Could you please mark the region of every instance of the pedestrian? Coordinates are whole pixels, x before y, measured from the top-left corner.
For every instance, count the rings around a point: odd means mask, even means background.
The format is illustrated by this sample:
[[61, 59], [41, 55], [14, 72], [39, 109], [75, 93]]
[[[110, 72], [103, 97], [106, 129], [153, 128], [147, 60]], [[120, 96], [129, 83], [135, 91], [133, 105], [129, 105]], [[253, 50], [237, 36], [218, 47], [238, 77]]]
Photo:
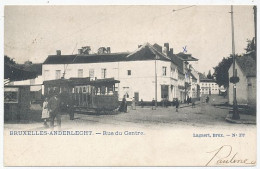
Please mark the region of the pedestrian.
[[44, 125], [46, 128], [49, 127], [47, 123], [47, 122], [49, 118], [48, 102], [48, 99], [47, 96], [44, 100], [42, 108], [43, 108], [42, 113], [42, 118], [44, 121]]
[[145, 107], [144, 106], [143, 100], [142, 98], [140, 102], [141, 108]]
[[155, 101], [153, 97], [152, 104], [152, 110], [153, 110], [157, 109], [155, 107]]
[[206, 99], [206, 103], [210, 102], [209, 101], [209, 96], [207, 96]]
[[195, 108], [195, 100], [193, 98], [192, 104], [192, 108]]
[[165, 100], [165, 107], [168, 108], [168, 102], [169, 102], [167, 97]]
[[189, 106], [189, 100], [190, 102], [189, 97], [189, 96], [187, 96], [187, 103]]
[[179, 105], [179, 101], [177, 97], [176, 102], [176, 112], [178, 112]]
[[54, 126], [54, 122], [55, 118], [57, 119], [57, 123], [59, 130], [61, 127], [61, 119], [60, 104], [60, 98], [58, 96], [57, 92], [55, 92], [54, 96], [52, 96], [49, 100], [48, 104], [48, 108], [50, 112], [50, 126], [53, 130]]
[[127, 108], [126, 95], [124, 95], [120, 106], [119, 109], [120, 112], [125, 112], [126, 113], [127, 112]]
[[132, 106], [131, 104], [132, 110], [136, 110], [135, 102], [135, 98], [133, 96], [132, 101]]
[[67, 105], [67, 107], [69, 112], [70, 120], [74, 120], [74, 110], [73, 105], [74, 107], [74, 101], [72, 95], [71, 95], [67, 97], [69, 97], [69, 99]]
[[125, 95], [123, 99], [124, 105], [124, 112], [127, 113], [127, 104], [126, 97]]

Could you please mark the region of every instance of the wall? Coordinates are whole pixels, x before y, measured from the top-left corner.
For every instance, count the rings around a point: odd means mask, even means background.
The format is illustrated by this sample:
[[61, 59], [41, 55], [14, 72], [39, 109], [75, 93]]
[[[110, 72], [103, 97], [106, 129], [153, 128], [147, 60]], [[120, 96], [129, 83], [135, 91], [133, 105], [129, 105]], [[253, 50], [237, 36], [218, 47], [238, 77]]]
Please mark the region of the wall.
[[[237, 72], [237, 76], [238, 76], [240, 80], [236, 85], [237, 103], [243, 105], [248, 103], [247, 95], [248, 96], [248, 84], [246, 76], [243, 73], [238, 65], [236, 63], [235, 67], [236, 65]], [[229, 83], [229, 87], [228, 92], [229, 104], [233, 104], [233, 84], [231, 83]], [[230, 67], [229, 72], [229, 77], [232, 77], [233, 75], [233, 63]]]
[[254, 106], [256, 105], [256, 77], [248, 77], [248, 104]]
[[[155, 60], [148, 60], [144, 61], [138, 61], [116, 62], [112, 62], [94, 63], [72, 64], [67, 65], [59, 64], [53, 64], [43, 65], [43, 74], [44, 80], [51, 80], [55, 79], [55, 70], [61, 70], [61, 77], [66, 67], [66, 71], [65, 78], [67, 79], [73, 77], [78, 77], [78, 69], [83, 69], [83, 77], [89, 77], [89, 70], [94, 69], [94, 75], [97, 79], [101, 79], [101, 69], [106, 67], [107, 71], [107, 78], [114, 78], [120, 81], [120, 83], [116, 85], [119, 95], [119, 100], [122, 100], [123, 96], [128, 92], [128, 96], [127, 100], [130, 101], [134, 95], [135, 91], [139, 93], [139, 102], [142, 98], [144, 101], [152, 101], [153, 97], [155, 99]], [[156, 62], [157, 82], [157, 100], [161, 102], [161, 85], [168, 85], [169, 89], [169, 100], [171, 100], [177, 96], [178, 88], [178, 73], [177, 66], [172, 63], [173, 62], [157, 60]], [[166, 67], [166, 76], [163, 76], [163, 71], [162, 67]], [[131, 70], [131, 75], [128, 75], [128, 70]], [[45, 70], [49, 70], [47, 75]]]

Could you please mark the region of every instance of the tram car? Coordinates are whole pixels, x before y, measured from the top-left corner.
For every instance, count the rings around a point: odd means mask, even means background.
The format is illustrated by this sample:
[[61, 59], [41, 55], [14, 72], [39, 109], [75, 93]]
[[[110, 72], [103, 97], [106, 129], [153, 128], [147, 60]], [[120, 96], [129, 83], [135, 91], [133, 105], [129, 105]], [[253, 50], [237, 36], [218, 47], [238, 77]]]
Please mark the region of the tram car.
[[104, 113], [110, 113], [117, 109], [119, 105], [118, 96], [118, 92], [115, 91], [115, 84], [121, 82], [113, 78], [101, 79], [90, 80], [90, 78], [71, 78], [69, 79], [61, 79], [46, 81], [44, 81], [44, 97], [51, 97], [55, 93], [59, 93], [61, 100], [61, 108], [63, 111], [77, 111], [81, 112]]

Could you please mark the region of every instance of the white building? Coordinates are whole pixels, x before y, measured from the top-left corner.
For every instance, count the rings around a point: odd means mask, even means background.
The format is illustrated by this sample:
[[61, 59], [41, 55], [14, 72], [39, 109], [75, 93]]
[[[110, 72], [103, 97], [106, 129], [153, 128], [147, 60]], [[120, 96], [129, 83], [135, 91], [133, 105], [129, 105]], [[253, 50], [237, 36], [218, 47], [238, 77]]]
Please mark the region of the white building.
[[[151, 101], [156, 98], [155, 92], [157, 91], [157, 100], [160, 101], [165, 98], [171, 100], [177, 97], [178, 83], [178, 70], [177, 65], [174, 64], [169, 57], [162, 53], [157, 51], [154, 47], [147, 43], [132, 53], [110, 53], [86, 55], [82, 54], [72, 55], [50, 55], [43, 64], [42, 72], [44, 81], [48, 80], [59, 79], [64, 75], [65, 80], [72, 77], [89, 77], [92, 79], [96, 79], [113, 78], [121, 82], [116, 86], [119, 96], [120, 101], [125, 94], [130, 101], [133, 96], [137, 102], [143, 99], [143, 101]], [[157, 80], [157, 89], [155, 89], [156, 85]]]
[[219, 94], [219, 86], [214, 79], [200, 79], [200, 92], [201, 96], [204, 95]]
[[[237, 77], [239, 77], [239, 81], [236, 85], [236, 95], [237, 103], [241, 105], [245, 105], [254, 106], [256, 105], [256, 67], [255, 54], [251, 53], [246, 55], [239, 57], [236, 58], [235, 66], [237, 74]], [[229, 104], [233, 104], [233, 84], [229, 83], [228, 95], [229, 99]], [[229, 77], [233, 77], [233, 64], [232, 64], [229, 69], [228, 74], [229, 72]]]
[[143, 99], [143, 101], [149, 102], [156, 98], [157, 93], [157, 101], [159, 102], [164, 99], [172, 101], [175, 97], [181, 100], [185, 99], [185, 74], [186, 70], [184, 65], [187, 61], [181, 58], [181, 72], [179, 72], [180, 68], [176, 64], [176, 60], [173, 56], [173, 49], [169, 50], [169, 46], [167, 42], [163, 51], [148, 43], [141, 46], [135, 51], [131, 53], [109, 53], [89, 54], [81, 54], [82, 50], [79, 50], [79, 54], [71, 55], [61, 55], [60, 51], [55, 55], [51, 55], [44, 61], [42, 69], [43, 77], [43, 81], [58, 79], [64, 77], [66, 79], [73, 77], [89, 77], [92, 79], [96, 79], [113, 78], [121, 82], [115, 87], [118, 92], [120, 101], [125, 94], [129, 102], [134, 96], [136, 101]]

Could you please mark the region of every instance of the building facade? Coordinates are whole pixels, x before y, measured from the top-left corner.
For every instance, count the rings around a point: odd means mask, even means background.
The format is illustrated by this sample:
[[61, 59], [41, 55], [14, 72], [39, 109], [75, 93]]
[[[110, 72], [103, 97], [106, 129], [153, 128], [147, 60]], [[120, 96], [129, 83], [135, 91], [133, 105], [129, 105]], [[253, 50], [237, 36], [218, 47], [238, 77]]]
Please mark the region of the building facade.
[[[236, 85], [236, 95], [237, 103], [240, 105], [250, 105], [255, 106], [256, 104], [256, 61], [255, 61], [253, 56], [249, 55], [243, 55], [245, 56], [237, 57], [236, 60], [235, 65], [237, 76], [238, 78], [239, 76], [239, 81]], [[228, 92], [229, 100], [229, 104], [233, 104], [233, 90], [234, 84], [230, 83], [229, 85]], [[229, 77], [233, 77], [233, 64], [232, 64], [229, 70]]]
[[201, 96], [205, 95], [218, 94], [219, 94], [219, 86], [214, 79], [200, 79], [200, 94]]
[[44, 61], [42, 69], [43, 77], [43, 81], [63, 78], [67, 79], [73, 77], [89, 77], [94, 80], [95, 79], [113, 78], [120, 81], [116, 87], [116, 91], [118, 92], [120, 101], [125, 95], [128, 102], [134, 97], [137, 102], [141, 100], [148, 102], [150, 102], [154, 99], [159, 102], [165, 99], [172, 101], [173, 99], [177, 98], [181, 100], [185, 99], [185, 77], [184, 73], [179, 73], [179, 68], [172, 57], [169, 56], [170, 51], [166, 44], [163, 52], [148, 43], [141, 46], [135, 51], [131, 53], [111, 53], [87, 54], [82, 54], [80, 49], [78, 54], [74, 55], [63, 55], [59, 52], [55, 55], [51, 55]]

